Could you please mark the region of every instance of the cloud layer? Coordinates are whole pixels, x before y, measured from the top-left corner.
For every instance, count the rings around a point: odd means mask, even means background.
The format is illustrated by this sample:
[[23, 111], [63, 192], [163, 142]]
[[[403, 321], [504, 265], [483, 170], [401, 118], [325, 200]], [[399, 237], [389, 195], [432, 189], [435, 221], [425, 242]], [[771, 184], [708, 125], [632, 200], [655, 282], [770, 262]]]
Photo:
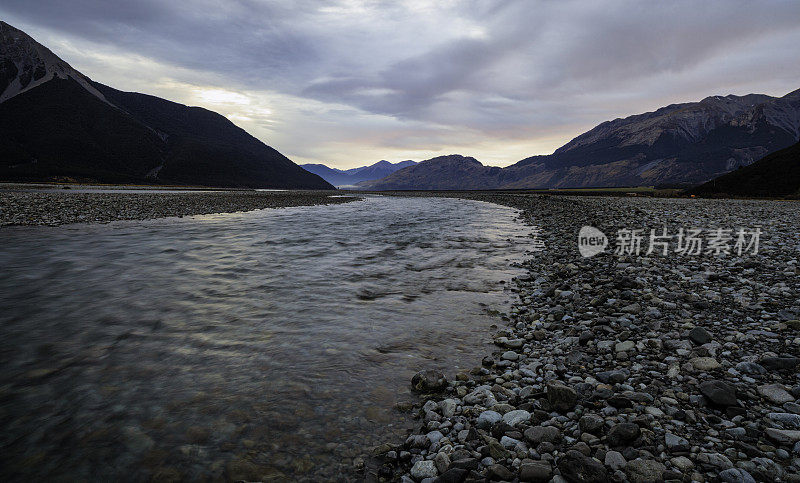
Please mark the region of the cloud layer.
[[86, 0], [5, 0], [0, 7], [0, 17], [28, 32], [88, 76], [120, 88], [141, 91], [217, 110], [297, 161], [323, 162], [345, 168], [382, 159], [418, 159], [454, 152], [473, 155], [490, 164], [504, 165], [533, 154], [547, 153], [600, 121], [718, 94], [760, 92], [779, 96], [800, 86], [800, 64], [795, 46], [800, 45], [800, 9], [795, 1], [676, 1], [668, 2], [568, 0], [564, 1], [328, 1], [186, 0], [182, 2]]

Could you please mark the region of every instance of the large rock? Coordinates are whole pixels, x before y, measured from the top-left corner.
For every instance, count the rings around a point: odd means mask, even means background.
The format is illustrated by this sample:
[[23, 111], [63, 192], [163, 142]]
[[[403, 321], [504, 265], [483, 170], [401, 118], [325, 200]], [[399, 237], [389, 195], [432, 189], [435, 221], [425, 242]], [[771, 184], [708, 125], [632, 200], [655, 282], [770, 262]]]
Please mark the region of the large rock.
[[800, 358], [792, 357], [768, 357], [760, 360], [758, 363], [768, 370], [794, 370], [800, 363]]
[[481, 413], [476, 420], [476, 426], [481, 429], [487, 429], [502, 420], [502, 415], [496, 411], [488, 410]]
[[773, 428], [767, 428], [765, 431], [766, 436], [780, 443], [787, 444], [792, 444], [800, 440], [800, 430], [785, 430]]
[[426, 393], [434, 393], [444, 391], [447, 387], [447, 380], [445, 376], [441, 371], [433, 370], [424, 370], [417, 373], [413, 376], [411, 381], [412, 387], [415, 391]]
[[638, 425], [634, 423], [620, 423], [611, 428], [607, 437], [609, 446], [614, 447], [624, 446], [629, 444], [636, 440], [640, 436], [641, 431]]
[[704, 381], [699, 387], [701, 393], [712, 403], [721, 406], [737, 406], [738, 402], [736, 398], [736, 392], [733, 386], [723, 381], [717, 380], [711, 380], [709, 381]]
[[792, 402], [796, 399], [792, 395], [788, 393], [782, 385], [778, 384], [771, 384], [767, 385], [758, 386], [757, 390], [760, 395], [775, 404], [783, 404], [788, 402]]
[[708, 371], [716, 369], [722, 366], [715, 358], [709, 357], [695, 357], [689, 361], [696, 370], [703, 371]]
[[587, 456], [576, 450], [570, 450], [558, 460], [558, 467], [563, 478], [569, 482], [594, 483], [607, 483], [608, 473], [603, 464], [596, 460]]
[[428, 460], [422, 460], [414, 464], [410, 471], [411, 476], [418, 481], [427, 478], [435, 478], [438, 474], [434, 461]]
[[521, 423], [526, 422], [530, 419], [531, 416], [529, 412], [524, 410], [513, 410], [504, 414], [502, 418], [505, 423], [513, 427]]
[[550, 382], [547, 387], [547, 396], [549, 404], [553, 410], [561, 412], [567, 412], [573, 409], [577, 403], [578, 396], [575, 390], [563, 384], [555, 382]]
[[698, 345], [707, 344], [705, 343], [711, 342], [712, 338], [711, 334], [705, 329], [701, 327], [694, 327], [689, 333], [689, 339], [693, 342]]
[[729, 468], [731, 469], [724, 470], [719, 473], [719, 477], [721, 481], [728, 483], [756, 483], [756, 480], [748, 472], [743, 469], [739, 468]]
[[556, 427], [550, 426], [535, 426], [526, 430], [524, 433], [525, 438], [534, 445], [537, 445], [542, 442], [556, 443], [560, 440], [562, 436], [560, 431]]
[[625, 471], [628, 478], [631, 483], [656, 483], [664, 480], [663, 474], [666, 467], [662, 463], [652, 460], [638, 458], [626, 464]]
[[520, 481], [525, 482], [544, 483], [550, 481], [553, 471], [549, 462], [541, 460], [539, 461], [529, 461], [525, 462], [520, 466], [519, 475]]
[[670, 452], [687, 452], [690, 448], [690, 444], [688, 440], [684, 438], [668, 432], [665, 435], [665, 443]]

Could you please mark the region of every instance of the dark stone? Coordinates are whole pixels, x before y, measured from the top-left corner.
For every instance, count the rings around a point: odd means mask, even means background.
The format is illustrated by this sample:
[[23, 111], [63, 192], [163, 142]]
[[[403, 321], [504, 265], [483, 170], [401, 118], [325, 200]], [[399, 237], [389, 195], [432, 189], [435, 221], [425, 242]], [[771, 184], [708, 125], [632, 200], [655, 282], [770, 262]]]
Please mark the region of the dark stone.
[[567, 412], [573, 409], [577, 403], [578, 396], [575, 390], [565, 385], [558, 383], [550, 383], [547, 387], [547, 396], [551, 409], [561, 412]]
[[533, 461], [525, 462], [520, 466], [519, 477], [520, 481], [525, 482], [544, 483], [549, 481], [552, 477], [552, 468], [549, 462], [539, 460], [541, 461]]
[[795, 369], [800, 362], [800, 358], [790, 357], [768, 357], [760, 360], [758, 363], [768, 370], [791, 370]]
[[698, 345], [702, 345], [711, 342], [712, 338], [711, 334], [705, 329], [701, 327], [695, 327], [689, 331], [689, 339], [693, 342]]
[[558, 467], [563, 478], [570, 482], [607, 483], [608, 475], [607, 471], [602, 463], [584, 455], [578, 451], [570, 450], [558, 460]]
[[618, 384], [624, 382], [627, 378], [627, 373], [623, 371], [619, 370], [614, 370], [612, 371], [606, 371], [600, 372], [595, 375], [596, 379], [603, 383], [610, 384]]
[[413, 390], [425, 393], [434, 393], [444, 391], [447, 387], [447, 380], [445, 376], [442, 372], [435, 370], [423, 370], [414, 375], [411, 382]]
[[488, 468], [488, 472], [490, 476], [500, 480], [507, 481], [513, 480], [515, 476], [509, 469], [502, 465], [494, 464]]
[[453, 468], [469, 470], [477, 470], [479, 466], [479, 460], [474, 458], [465, 458], [457, 460], [451, 462], [450, 468]]
[[631, 400], [625, 397], [621, 396], [614, 396], [608, 399], [607, 398], [607, 403], [611, 406], [615, 408], [620, 409], [632, 408], [633, 404]]
[[439, 476], [435, 481], [438, 483], [460, 483], [464, 481], [469, 472], [469, 470], [458, 468], [450, 468]]
[[719, 406], [737, 406], [738, 402], [736, 398], [736, 392], [734, 386], [719, 380], [712, 380], [708, 381], [704, 381], [699, 387], [700, 391], [710, 402]]
[[640, 436], [641, 432], [639, 426], [634, 423], [620, 423], [611, 428], [607, 437], [609, 446], [613, 447], [624, 446], [636, 440]]

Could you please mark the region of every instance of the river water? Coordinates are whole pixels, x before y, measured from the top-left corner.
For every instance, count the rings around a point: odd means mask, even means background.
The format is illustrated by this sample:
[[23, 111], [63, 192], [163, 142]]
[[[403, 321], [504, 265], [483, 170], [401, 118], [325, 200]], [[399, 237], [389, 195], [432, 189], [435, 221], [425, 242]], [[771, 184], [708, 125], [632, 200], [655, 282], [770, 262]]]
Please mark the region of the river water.
[[502, 323], [496, 314], [513, 295], [502, 284], [518, 273], [510, 263], [521, 259], [530, 241], [527, 227], [516, 219], [516, 210], [486, 203], [438, 198], [372, 197], [353, 203], [95, 225], [0, 228], [0, 414], [0, 472], [3, 480], [231, 480], [351, 478], [352, 459], [369, 447], [387, 441], [402, 441], [410, 418], [392, 408], [396, 401], [410, 400], [409, 381], [415, 371], [439, 367], [449, 374], [478, 365], [489, 344], [490, 325]]

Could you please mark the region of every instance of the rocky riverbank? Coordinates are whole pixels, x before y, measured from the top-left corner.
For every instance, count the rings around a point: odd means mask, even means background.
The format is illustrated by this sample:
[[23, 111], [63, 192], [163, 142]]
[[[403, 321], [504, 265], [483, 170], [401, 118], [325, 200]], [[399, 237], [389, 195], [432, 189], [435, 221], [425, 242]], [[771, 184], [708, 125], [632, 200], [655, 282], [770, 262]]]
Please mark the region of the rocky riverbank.
[[87, 190], [65, 189], [27, 190], [22, 187], [6, 187], [0, 191], [0, 225], [48, 225], [53, 226], [71, 223], [104, 223], [120, 220], [143, 220], [175, 216], [186, 216], [216, 213], [228, 213], [270, 208], [343, 203], [361, 199], [355, 196], [331, 196], [340, 194], [334, 191], [274, 191], [266, 192], [247, 190], [226, 191], [214, 190], [174, 190], [154, 189], [139, 193], [124, 191], [105, 190], [101, 192], [92, 192]]
[[[530, 224], [538, 225], [546, 248], [522, 263], [529, 274], [514, 281], [520, 297], [495, 334], [495, 349], [468, 372], [455, 374], [419, 373], [412, 385], [424, 395], [411, 411], [418, 421], [417, 430], [404, 441], [393, 441], [374, 449], [377, 465], [367, 469], [366, 479], [413, 481], [634, 481], [800, 481], [800, 299], [799, 256], [800, 204], [792, 202], [602, 198], [572, 198], [471, 193], [446, 194], [519, 207]], [[665, 224], [673, 235], [680, 229], [701, 228], [706, 237], [702, 255], [673, 253], [675, 239], [666, 256], [659, 250], [646, 255], [650, 228], [660, 231]], [[753, 230], [758, 224], [761, 228], [759, 253], [717, 255], [704, 253], [714, 229], [732, 229], [734, 234], [741, 226]], [[597, 227], [609, 237], [610, 247], [600, 255], [584, 259], [577, 250], [577, 233], [582, 224]], [[613, 254], [616, 232], [622, 229], [645, 229], [641, 254]]]

